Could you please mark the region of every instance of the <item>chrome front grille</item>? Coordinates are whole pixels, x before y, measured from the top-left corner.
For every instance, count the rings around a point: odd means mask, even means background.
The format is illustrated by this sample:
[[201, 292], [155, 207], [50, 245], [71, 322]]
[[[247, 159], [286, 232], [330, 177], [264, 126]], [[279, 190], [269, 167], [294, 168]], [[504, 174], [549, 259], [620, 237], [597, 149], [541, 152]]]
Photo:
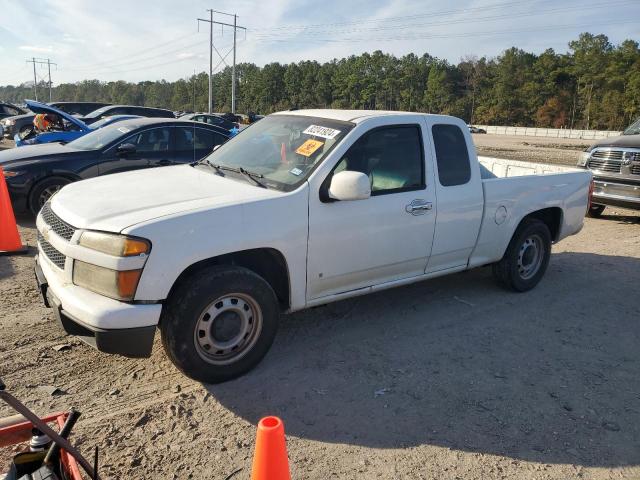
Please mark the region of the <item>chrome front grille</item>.
[[630, 170], [631, 172], [631, 174], [640, 175], [640, 164], [635, 164], [637, 165], [632, 165]]
[[589, 160], [588, 164], [588, 168], [601, 171], [613, 173], [620, 173], [621, 170], [622, 160], [603, 159], [595, 155], [603, 152], [595, 152]]
[[51, 209], [49, 203], [46, 203], [42, 208], [40, 212], [44, 221], [47, 225], [51, 227], [52, 231], [61, 237], [67, 240], [71, 239], [76, 230], [76, 228], [68, 224], [59, 218]]
[[592, 153], [591, 158], [594, 159], [609, 160], [613, 160], [622, 161], [623, 157], [623, 150], [597, 150]]
[[38, 231], [37, 236], [37, 240], [40, 247], [43, 252], [51, 262], [61, 269], [64, 269], [66, 257], [48, 242], [44, 238]]

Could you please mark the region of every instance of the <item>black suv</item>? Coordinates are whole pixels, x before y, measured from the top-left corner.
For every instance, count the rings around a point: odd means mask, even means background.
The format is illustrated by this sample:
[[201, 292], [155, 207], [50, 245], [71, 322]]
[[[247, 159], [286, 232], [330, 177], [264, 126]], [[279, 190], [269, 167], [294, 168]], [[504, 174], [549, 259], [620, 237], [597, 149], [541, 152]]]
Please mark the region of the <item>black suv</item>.
[[89, 125], [103, 118], [118, 115], [134, 115], [142, 117], [161, 118], [175, 118], [175, 115], [172, 111], [165, 109], [150, 107], [123, 105], [109, 105], [93, 111], [80, 119], [84, 122]]

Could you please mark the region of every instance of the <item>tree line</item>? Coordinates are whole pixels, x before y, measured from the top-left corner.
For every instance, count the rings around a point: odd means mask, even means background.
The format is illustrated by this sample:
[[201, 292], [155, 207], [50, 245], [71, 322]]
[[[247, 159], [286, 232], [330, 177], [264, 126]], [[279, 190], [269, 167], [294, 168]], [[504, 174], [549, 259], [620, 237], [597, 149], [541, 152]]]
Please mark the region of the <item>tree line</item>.
[[[568, 53], [557, 53], [551, 48], [537, 55], [512, 46], [496, 58], [466, 56], [456, 65], [425, 53], [421, 56], [410, 54], [400, 57], [377, 51], [321, 63], [312, 61], [284, 64], [275, 62], [259, 67], [249, 62], [237, 65], [237, 113], [255, 112], [263, 114], [294, 108], [388, 109], [447, 114], [461, 117], [470, 123], [481, 124], [619, 130], [640, 115], [640, 51], [638, 42], [628, 39], [614, 46], [605, 35], [582, 33], [577, 40], [570, 41]], [[206, 111], [208, 103], [208, 75], [204, 72], [178, 81], [110, 82], [87, 80], [55, 86], [53, 96], [56, 101], [103, 101], [111, 103], [153, 106], [188, 111]], [[214, 111], [231, 111], [231, 69], [227, 68], [213, 76]], [[32, 85], [0, 87], [0, 100], [18, 102], [33, 97]]]

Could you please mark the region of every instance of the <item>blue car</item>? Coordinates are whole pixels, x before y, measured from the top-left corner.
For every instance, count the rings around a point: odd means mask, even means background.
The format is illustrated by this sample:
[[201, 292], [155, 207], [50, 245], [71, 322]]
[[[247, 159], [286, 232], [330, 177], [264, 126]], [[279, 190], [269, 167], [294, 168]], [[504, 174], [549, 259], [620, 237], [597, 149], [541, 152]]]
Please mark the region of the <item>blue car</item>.
[[25, 103], [32, 112], [36, 114], [54, 114], [61, 118], [62, 124], [59, 130], [50, 131], [33, 134], [21, 138], [19, 134], [14, 135], [15, 143], [17, 147], [28, 145], [59, 142], [60, 143], [68, 143], [81, 137], [99, 128], [121, 121], [140, 117], [135, 115], [116, 115], [104, 118], [90, 125], [67, 113], [52, 106], [31, 100], [26, 100]]

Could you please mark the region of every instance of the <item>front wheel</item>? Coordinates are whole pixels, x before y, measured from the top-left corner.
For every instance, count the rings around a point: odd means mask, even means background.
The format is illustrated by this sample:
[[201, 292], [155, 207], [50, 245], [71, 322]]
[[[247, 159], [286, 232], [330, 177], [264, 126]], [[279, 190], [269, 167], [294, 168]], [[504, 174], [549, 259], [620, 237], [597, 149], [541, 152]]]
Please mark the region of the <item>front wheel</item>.
[[172, 293], [163, 311], [160, 327], [164, 349], [171, 360], [182, 372], [193, 379], [207, 383], [218, 383], [238, 377], [249, 371], [262, 360], [271, 346], [278, 328], [279, 308], [275, 292], [264, 279], [248, 269], [232, 266], [218, 266], [193, 274], [181, 282]]
[[519, 292], [525, 292], [535, 287], [543, 277], [549, 263], [551, 251], [551, 235], [547, 225], [536, 219], [525, 219], [516, 231], [502, 259], [493, 266], [493, 274], [498, 283], [508, 289]]
[[43, 180], [33, 188], [29, 196], [29, 207], [33, 215], [36, 216], [45, 203], [50, 200], [52, 196], [60, 190], [64, 186], [72, 182], [69, 179], [61, 177], [51, 177]]

